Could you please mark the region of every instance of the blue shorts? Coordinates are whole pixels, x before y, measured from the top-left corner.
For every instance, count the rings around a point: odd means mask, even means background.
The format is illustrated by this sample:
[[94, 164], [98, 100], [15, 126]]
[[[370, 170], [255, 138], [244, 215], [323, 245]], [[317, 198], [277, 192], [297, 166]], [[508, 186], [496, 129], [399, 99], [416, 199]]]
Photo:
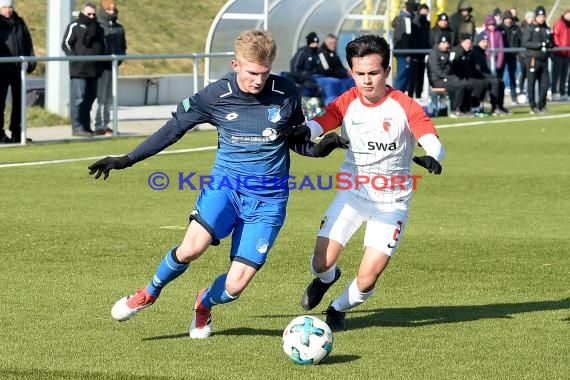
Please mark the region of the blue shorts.
[[273, 245], [285, 220], [286, 212], [286, 203], [269, 203], [245, 195], [233, 190], [217, 190], [203, 189], [197, 201], [196, 208], [197, 215], [193, 215], [210, 233], [214, 241], [222, 239], [232, 234], [232, 244], [230, 252], [230, 259], [243, 263], [259, 270], [265, 262], [269, 251]]

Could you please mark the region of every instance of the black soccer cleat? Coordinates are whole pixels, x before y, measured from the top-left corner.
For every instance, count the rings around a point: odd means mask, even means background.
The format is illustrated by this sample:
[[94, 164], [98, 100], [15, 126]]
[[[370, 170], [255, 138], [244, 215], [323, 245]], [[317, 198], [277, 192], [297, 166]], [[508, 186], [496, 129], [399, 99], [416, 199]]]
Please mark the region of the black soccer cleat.
[[321, 301], [324, 295], [328, 290], [340, 277], [342, 272], [338, 266], [335, 269], [335, 275], [334, 280], [330, 283], [323, 283], [319, 278], [315, 278], [308, 286], [305, 292], [302, 297], [301, 302], [301, 307], [306, 310], [310, 310], [317, 306]]
[[326, 314], [326, 322], [329, 327], [333, 330], [342, 330], [346, 328], [345, 317], [346, 312], [337, 311], [331, 304], [324, 313]]

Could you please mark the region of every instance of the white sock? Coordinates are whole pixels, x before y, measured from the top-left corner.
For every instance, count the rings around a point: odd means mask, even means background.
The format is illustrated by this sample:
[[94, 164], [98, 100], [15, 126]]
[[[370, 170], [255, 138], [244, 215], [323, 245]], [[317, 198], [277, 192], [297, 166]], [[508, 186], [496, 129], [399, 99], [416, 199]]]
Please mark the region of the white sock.
[[330, 268], [324, 272], [320, 273], [316, 272], [316, 271], [313, 266], [313, 259], [314, 255], [312, 255], [310, 259], [310, 269], [311, 273], [321, 280], [324, 283], [330, 283], [334, 280], [335, 274], [336, 264], [335, 264]]
[[374, 289], [366, 293], [361, 292], [358, 290], [356, 277], [345, 289], [339, 297], [333, 301], [331, 305], [335, 310], [344, 312], [361, 304], [367, 299], [374, 293]]

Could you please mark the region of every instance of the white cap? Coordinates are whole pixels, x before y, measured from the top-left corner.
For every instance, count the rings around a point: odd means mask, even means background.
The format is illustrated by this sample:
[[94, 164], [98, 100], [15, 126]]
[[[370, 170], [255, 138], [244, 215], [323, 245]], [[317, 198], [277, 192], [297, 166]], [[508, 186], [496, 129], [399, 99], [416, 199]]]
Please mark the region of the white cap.
[[13, 7], [13, 0], [0, 0], [0, 8], [3, 7]]

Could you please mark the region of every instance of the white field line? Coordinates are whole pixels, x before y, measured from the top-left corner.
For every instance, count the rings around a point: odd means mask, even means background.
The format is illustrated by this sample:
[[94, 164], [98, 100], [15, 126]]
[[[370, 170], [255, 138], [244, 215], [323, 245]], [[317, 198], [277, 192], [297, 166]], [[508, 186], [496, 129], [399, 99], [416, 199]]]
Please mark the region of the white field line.
[[543, 120], [565, 118], [569, 118], [570, 114], [560, 114], [558, 115], [532, 116], [516, 118], [503, 119], [499, 118], [492, 120], [487, 120], [464, 122], [451, 124], [441, 125], [437, 126], [437, 129], [452, 128], [462, 127], [483, 125], [496, 124], [510, 123], [515, 122], [537, 120]]
[[[54, 160], [39, 161], [16, 163], [0, 164], [0, 168], [20, 167], [31, 166], [47, 165], [54, 164], [71, 163], [83, 161], [87, 161], [98, 160], [104, 156], [92, 156], [90, 157], [83, 157], [66, 159]], [[175, 154], [193, 152], [206, 151], [213, 150], [217, 149], [217, 146], [208, 146], [204, 147], [173, 150], [159, 152], [158, 155], [167, 154]]]
[[[487, 120], [464, 122], [442, 125], [437, 126], [437, 129], [452, 128], [475, 126], [494, 124], [509, 124], [515, 122], [537, 120], [543, 120], [565, 118], [569, 118], [570, 114], [561, 114], [559, 115], [531, 116], [512, 119], [503, 119], [499, 118], [492, 120]], [[83, 157], [66, 159], [54, 160], [37, 161], [17, 163], [0, 164], [0, 169], [5, 168], [17, 167], [34, 166], [79, 162], [82, 161], [90, 161], [102, 158], [102, 156], [93, 156], [89, 157]], [[163, 151], [157, 154], [176, 154], [202, 151], [215, 150], [218, 146], [206, 146], [206, 147], [182, 149]]]

